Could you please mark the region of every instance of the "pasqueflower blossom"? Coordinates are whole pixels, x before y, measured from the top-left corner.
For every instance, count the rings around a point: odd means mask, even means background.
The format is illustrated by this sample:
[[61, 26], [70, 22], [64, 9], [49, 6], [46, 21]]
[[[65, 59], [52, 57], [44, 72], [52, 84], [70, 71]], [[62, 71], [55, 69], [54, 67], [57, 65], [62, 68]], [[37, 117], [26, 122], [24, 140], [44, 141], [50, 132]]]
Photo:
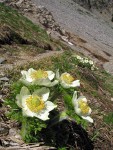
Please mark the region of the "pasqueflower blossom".
[[72, 88], [80, 86], [80, 81], [74, 78], [73, 76], [66, 72], [61, 74], [61, 77], [59, 74], [59, 70], [57, 70], [56, 77], [59, 81], [62, 86], [62, 87], [67, 88], [71, 88], [72, 86]]
[[77, 100], [77, 92], [75, 91], [73, 95], [72, 101], [74, 106], [75, 112], [77, 114], [83, 118], [84, 119], [92, 123], [93, 123], [93, 119], [88, 115], [90, 115], [92, 111], [90, 107], [88, 106], [86, 97], [82, 96], [80, 96]]
[[49, 89], [44, 87], [44, 88], [39, 89], [35, 91], [31, 94], [28, 89], [28, 88], [24, 86], [24, 88], [23, 86], [20, 92], [21, 93], [17, 95], [16, 98], [17, 102], [16, 100], [17, 105], [21, 108], [24, 116], [35, 117], [36, 117], [44, 121], [49, 119], [49, 112], [58, 106], [54, 104], [50, 101], [48, 101], [49, 93], [50, 93]]
[[55, 73], [52, 71], [46, 71], [39, 69], [40, 70], [35, 70], [32, 68], [31, 68], [27, 71], [21, 71], [22, 77], [20, 80], [24, 83], [27, 84], [34, 84], [39, 85], [46, 86], [50, 87], [55, 85], [59, 82], [56, 80], [52, 82], [53, 78], [54, 80]]

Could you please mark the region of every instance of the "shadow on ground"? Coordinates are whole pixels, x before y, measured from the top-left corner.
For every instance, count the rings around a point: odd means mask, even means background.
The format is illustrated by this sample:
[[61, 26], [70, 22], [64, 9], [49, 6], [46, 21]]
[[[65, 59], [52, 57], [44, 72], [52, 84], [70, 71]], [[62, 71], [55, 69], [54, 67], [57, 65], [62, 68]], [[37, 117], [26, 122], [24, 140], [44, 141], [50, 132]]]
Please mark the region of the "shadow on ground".
[[50, 129], [50, 127], [48, 130], [48, 128], [42, 133], [44, 133], [43, 138], [47, 145], [52, 143], [53, 145], [54, 146], [58, 148], [66, 147], [66, 149], [70, 149], [85, 150], [93, 150], [94, 148], [93, 143], [90, 138], [89, 140], [88, 134], [81, 126], [76, 124], [77, 123], [73, 121], [63, 120], [63, 121], [59, 123]]

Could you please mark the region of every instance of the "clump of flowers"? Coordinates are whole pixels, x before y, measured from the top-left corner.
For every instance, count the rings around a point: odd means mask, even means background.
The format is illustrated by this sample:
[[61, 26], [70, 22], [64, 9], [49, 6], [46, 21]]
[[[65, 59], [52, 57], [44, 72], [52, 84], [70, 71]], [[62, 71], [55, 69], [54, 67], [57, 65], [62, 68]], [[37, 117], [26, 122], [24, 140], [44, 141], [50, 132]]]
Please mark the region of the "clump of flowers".
[[83, 65], [81, 66], [86, 67], [92, 70], [93, 72], [93, 70], [97, 70], [98, 69], [95, 65], [93, 61], [86, 57], [82, 57], [78, 55], [73, 55], [73, 58], [80, 64], [78, 65]]
[[[77, 122], [83, 124], [81, 123], [85, 120], [89, 122], [93, 123], [93, 119], [90, 116], [92, 110], [91, 109], [87, 103], [87, 99], [83, 96], [79, 96], [81, 97], [77, 98], [77, 91], [79, 90], [80, 86], [80, 80], [75, 77], [69, 73], [65, 72], [60, 74], [58, 69], [55, 74], [53, 71], [47, 71], [40, 69], [36, 70], [32, 68], [28, 69], [28, 71], [21, 71], [22, 76], [21, 77], [19, 81], [15, 84], [13, 88], [12, 95], [8, 101], [7, 100], [7, 105], [10, 105], [11, 109], [11, 111], [10, 116], [20, 122], [22, 126], [21, 134], [23, 138], [26, 142], [34, 142], [39, 140], [41, 135], [42, 130], [45, 128], [49, 128], [49, 126], [52, 126], [59, 123], [60, 122], [64, 119], [73, 119]], [[64, 107], [63, 111], [59, 111], [58, 107], [59, 104], [57, 100], [59, 100], [57, 99], [61, 98], [61, 102], [63, 103]], [[57, 117], [57, 122], [56, 120]]]

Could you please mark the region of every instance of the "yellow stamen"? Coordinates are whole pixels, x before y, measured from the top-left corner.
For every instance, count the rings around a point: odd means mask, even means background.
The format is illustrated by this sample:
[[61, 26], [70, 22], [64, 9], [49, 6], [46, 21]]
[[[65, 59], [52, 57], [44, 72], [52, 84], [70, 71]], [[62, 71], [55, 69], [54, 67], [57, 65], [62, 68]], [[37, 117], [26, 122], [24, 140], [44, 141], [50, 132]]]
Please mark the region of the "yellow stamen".
[[36, 95], [35, 96], [31, 95], [30, 97], [26, 99], [26, 104], [29, 109], [33, 112], [36, 113], [42, 110], [43, 108], [44, 110], [45, 105], [43, 99], [40, 97]]
[[69, 74], [65, 74], [61, 75], [61, 80], [64, 80], [67, 84], [71, 84], [75, 79]]
[[78, 103], [83, 115], [85, 115], [89, 112], [90, 108], [87, 103], [82, 100], [81, 99]]
[[40, 69], [31, 73], [31, 77], [32, 79], [36, 79], [47, 78], [48, 76], [47, 72]]

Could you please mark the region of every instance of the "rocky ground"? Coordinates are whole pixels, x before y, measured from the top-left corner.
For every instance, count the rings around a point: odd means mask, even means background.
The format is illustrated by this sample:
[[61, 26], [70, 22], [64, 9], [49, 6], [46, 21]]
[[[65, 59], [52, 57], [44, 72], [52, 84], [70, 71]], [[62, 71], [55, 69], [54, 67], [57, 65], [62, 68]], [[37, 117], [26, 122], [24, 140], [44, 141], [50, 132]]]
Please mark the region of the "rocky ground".
[[[84, 40], [85, 40], [84, 47], [90, 51], [92, 51], [97, 54], [97, 53], [106, 57], [108, 57], [108, 61], [111, 61], [108, 66], [108, 63], [105, 65], [104, 66], [106, 70], [110, 71], [111, 66], [113, 58], [113, 41], [113, 24], [111, 21], [111, 19], [107, 19], [110, 21], [106, 21], [106, 18], [111, 18], [112, 16], [107, 15], [106, 12], [102, 11], [103, 14], [101, 15], [100, 16], [99, 12], [94, 10], [95, 14], [90, 11], [88, 11], [82, 7], [81, 7], [72, 0], [56, 0], [58, 1], [50, 0], [46, 0], [48, 1], [42, 0], [31, 0], [34, 2], [38, 5], [41, 5], [46, 7], [53, 15], [55, 19], [62, 27], [66, 28], [69, 32], [74, 33], [75, 36], [80, 35], [78, 36]], [[111, 13], [112, 11], [112, 6], [111, 9]], [[109, 54], [109, 58], [108, 56]]]
[[[17, 9], [23, 14], [30, 19], [36, 24], [40, 25], [47, 30], [47, 32], [52, 38], [59, 39], [63, 41], [67, 44], [73, 49], [75, 49], [84, 54], [87, 56], [91, 57], [96, 63], [98, 63], [105, 68], [108, 72], [113, 73], [112, 67], [113, 61], [112, 63], [113, 58], [112, 49], [112, 38], [113, 40], [112, 34], [113, 30], [112, 28], [112, 24], [105, 21], [83, 8], [76, 4], [72, 2], [66, 1], [65, 2], [55, 1], [55, 3], [49, 2], [51, 1], [36, 1], [37, 6], [30, 0], [29, 1], [23, 0], [18, 1], [10, 0], [11, 1], [6, 1], [7, 5], [9, 5], [16, 9]], [[64, 19], [65, 21], [62, 20]]]

